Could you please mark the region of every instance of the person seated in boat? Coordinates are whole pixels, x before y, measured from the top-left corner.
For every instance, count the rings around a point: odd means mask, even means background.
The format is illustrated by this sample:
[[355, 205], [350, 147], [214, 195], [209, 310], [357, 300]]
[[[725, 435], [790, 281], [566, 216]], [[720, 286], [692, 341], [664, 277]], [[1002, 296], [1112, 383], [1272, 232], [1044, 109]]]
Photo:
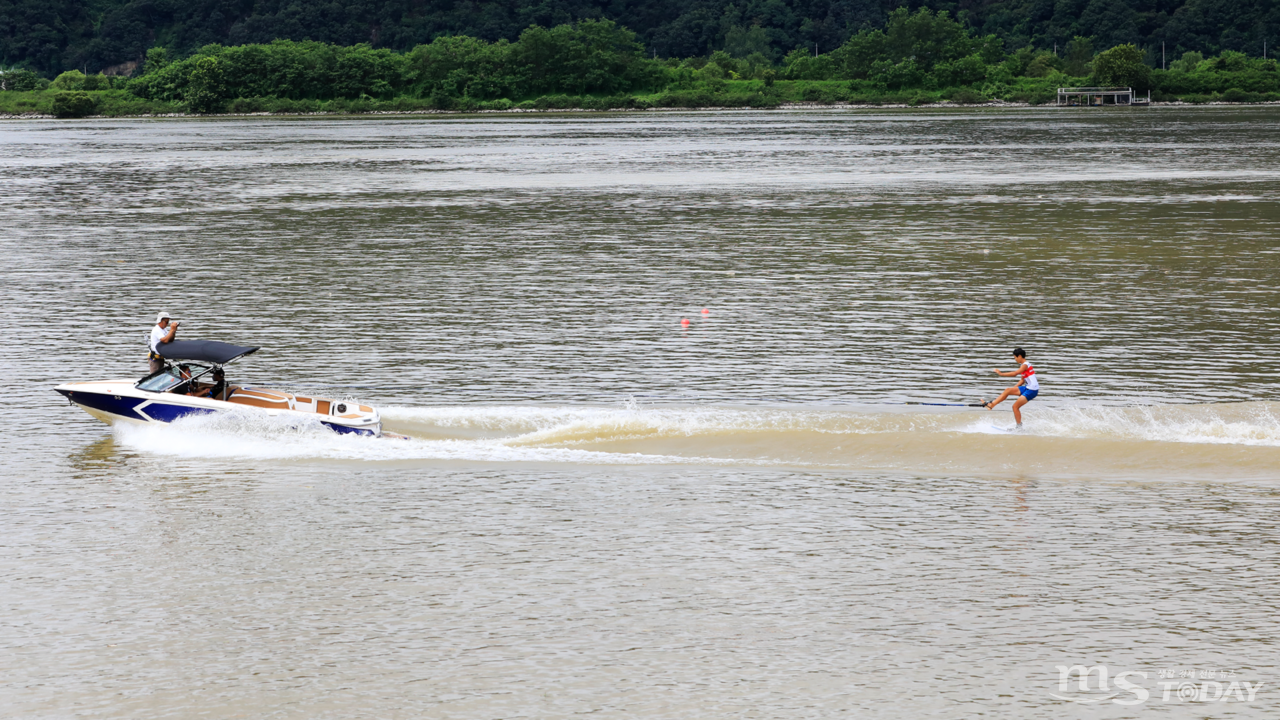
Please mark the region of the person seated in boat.
[[208, 397], [218, 400], [226, 400], [225, 395], [227, 388], [224, 371], [221, 367], [215, 367], [212, 373], [213, 384], [209, 391]]
[[216, 367], [213, 372], [213, 376], [214, 384], [211, 397], [216, 399], [225, 401], [228, 388], [225, 378], [224, 370], [220, 367]]
[[149, 373], [153, 374], [163, 369], [165, 360], [159, 355], [159, 346], [174, 340], [179, 323], [175, 321], [171, 322], [170, 316], [166, 311], [158, 314], [156, 326], [152, 327], [149, 343]]
[[216, 367], [212, 372], [213, 383], [210, 385], [193, 387], [188, 394], [194, 397], [200, 397], [221, 400], [225, 400], [224, 395], [227, 389], [224, 372], [221, 367]]
[[192, 373], [189, 365], [181, 364], [173, 368], [173, 372], [182, 382], [172, 387], [169, 392], [177, 394], [190, 395], [196, 395], [198, 390], [198, 383], [192, 382]]

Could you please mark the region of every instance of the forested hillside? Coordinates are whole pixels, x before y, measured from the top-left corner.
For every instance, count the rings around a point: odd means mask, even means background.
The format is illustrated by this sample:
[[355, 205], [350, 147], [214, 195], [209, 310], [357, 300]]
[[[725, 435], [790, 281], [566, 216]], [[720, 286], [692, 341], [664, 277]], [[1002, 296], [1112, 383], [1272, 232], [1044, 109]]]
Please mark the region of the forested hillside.
[[1009, 48], [1061, 49], [1075, 36], [1090, 37], [1098, 50], [1130, 42], [1145, 52], [1148, 65], [1159, 66], [1162, 41], [1171, 59], [1191, 50], [1210, 55], [1229, 49], [1257, 57], [1266, 43], [1280, 39], [1280, 3], [1273, 0], [963, 0], [957, 3], [886, 0], [514, 0], [505, 1], [387, 0], [0, 0], [0, 66], [23, 66], [50, 76], [75, 67], [90, 73], [142, 60], [148, 48], [163, 46], [180, 58], [211, 42], [226, 45], [310, 40], [346, 46], [362, 43], [403, 52], [445, 35], [465, 35], [488, 41], [516, 40], [529, 25], [549, 27], [590, 18], [607, 18], [636, 32], [648, 55], [662, 57], [704, 57], [720, 49], [739, 59], [758, 53], [776, 62], [795, 48], [815, 48], [824, 54], [841, 45], [859, 30], [882, 28], [891, 10], [902, 5], [948, 10], [981, 36], [995, 34]]
[[151, 48], [132, 77], [65, 71], [51, 81], [25, 69], [0, 71], [0, 115], [50, 114], [62, 117], [172, 113], [366, 113], [371, 112], [582, 109], [587, 110], [722, 107], [774, 107], [793, 102], [873, 104], [971, 104], [992, 101], [1040, 104], [1056, 101], [1059, 86], [1127, 86], [1158, 101], [1209, 102], [1280, 102], [1280, 63], [1227, 50], [1212, 58], [1190, 50], [1161, 70], [1149, 68], [1139, 47], [1127, 43], [1096, 53], [1091, 39], [1077, 35], [1060, 53], [1025, 46], [1010, 53], [996, 34], [978, 35], [945, 12], [899, 8], [888, 14], [884, 29], [862, 30], [825, 54], [798, 47], [776, 62], [760, 50], [741, 58], [723, 50], [685, 59], [657, 58], [646, 52], [636, 33], [609, 20], [585, 20], [551, 27], [529, 26], [514, 40], [489, 41], [462, 35], [442, 36], [403, 52], [361, 44], [346, 46], [310, 41], [277, 40], [270, 43], [227, 46], [212, 43], [185, 57], [176, 57], [163, 47]]

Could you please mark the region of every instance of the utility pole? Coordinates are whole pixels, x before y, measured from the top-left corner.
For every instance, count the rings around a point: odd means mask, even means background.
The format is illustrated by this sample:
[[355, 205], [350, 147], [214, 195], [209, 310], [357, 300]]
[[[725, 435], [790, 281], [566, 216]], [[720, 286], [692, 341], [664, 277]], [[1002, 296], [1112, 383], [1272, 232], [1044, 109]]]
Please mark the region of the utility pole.
[[1162, 70], [1166, 70], [1165, 57], [1165, 42], [1162, 41]]

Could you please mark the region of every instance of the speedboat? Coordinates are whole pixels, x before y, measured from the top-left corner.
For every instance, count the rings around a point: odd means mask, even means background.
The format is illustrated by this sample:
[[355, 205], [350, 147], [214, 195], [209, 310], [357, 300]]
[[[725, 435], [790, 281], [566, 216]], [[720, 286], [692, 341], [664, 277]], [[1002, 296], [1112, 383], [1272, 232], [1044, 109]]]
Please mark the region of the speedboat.
[[173, 341], [159, 345], [159, 353], [166, 362], [162, 369], [139, 380], [125, 379], [66, 383], [54, 389], [93, 416], [105, 422], [168, 423], [192, 415], [229, 412], [258, 413], [305, 422], [316, 422], [338, 433], [378, 437], [382, 435], [380, 415], [376, 409], [355, 402], [298, 395], [278, 390], [226, 383], [223, 366], [260, 349], [212, 341]]

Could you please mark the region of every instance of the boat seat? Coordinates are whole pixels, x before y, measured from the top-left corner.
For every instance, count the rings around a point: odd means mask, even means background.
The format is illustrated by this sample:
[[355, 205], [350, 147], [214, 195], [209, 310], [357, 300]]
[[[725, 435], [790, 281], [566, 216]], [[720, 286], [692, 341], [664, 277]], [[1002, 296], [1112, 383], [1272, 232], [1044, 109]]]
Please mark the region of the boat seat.
[[227, 399], [227, 402], [249, 406], [270, 409], [291, 409], [291, 396], [282, 393], [260, 390], [252, 390], [241, 388], [236, 388]]

